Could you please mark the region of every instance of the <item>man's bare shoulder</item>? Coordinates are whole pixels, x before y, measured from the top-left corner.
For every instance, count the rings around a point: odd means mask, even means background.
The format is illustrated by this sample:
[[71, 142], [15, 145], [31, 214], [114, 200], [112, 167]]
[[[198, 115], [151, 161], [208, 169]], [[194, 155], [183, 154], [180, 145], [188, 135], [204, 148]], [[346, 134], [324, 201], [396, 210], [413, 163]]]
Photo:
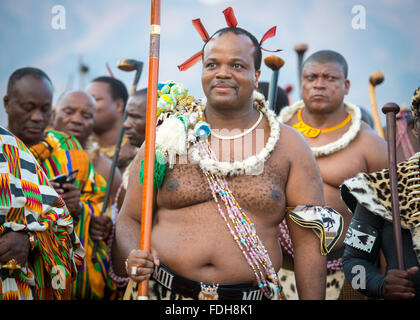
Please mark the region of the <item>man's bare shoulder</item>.
[[366, 123], [362, 122], [361, 127], [356, 139], [354, 140], [353, 147], [355, 147], [359, 150], [364, 154], [368, 154], [374, 152], [386, 152], [387, 143], [384, 139], [377, 135], [376, 131], [369, 127]]
[[369, 172], [378, 170], [387, 167], [387, 144], [385, 140], [377, 135], [376, 131], [371, 128], [365, 123], [362, 122], [361, 128], [357, 138], [355, 141], [357, 147], [363, 155], [366, 161], [367, 166]]
[[98, 156], [96, 163], [97, 165], [106, 170], [110, 168], [112, 164], [112, 160], [107, 157], [104, 155], [100, 153]]
[[368, 143], [372, 143], [374, 142], [386, 145], [386, 141], [384, 139], [377, 135], [376, 131], [370, 127], [364, 122], [362, 122], [361, 125], [359, 133], [359, 137], [360, 137], [362, 141], [360, 142]]
[[[100, 153], [93, 164], [96, 172], [97, 172], [108, 182], [110, 170], [112, 166], [112, 160]], [[115, 167], [114, 178], [114, 182], [118, 180], [118, 181], [121, 180], [121, 173], [119, 169]]]
[[309, 145], [305, 139], [302, 134], [300, 134], [297, 130], [290, 126], [284, 123], [280, 123], [280, 136], [277, 149], [282, 153], [287, 153], [292, 158], [304, 156], [306, 155], [312, 157], [312, 152]]

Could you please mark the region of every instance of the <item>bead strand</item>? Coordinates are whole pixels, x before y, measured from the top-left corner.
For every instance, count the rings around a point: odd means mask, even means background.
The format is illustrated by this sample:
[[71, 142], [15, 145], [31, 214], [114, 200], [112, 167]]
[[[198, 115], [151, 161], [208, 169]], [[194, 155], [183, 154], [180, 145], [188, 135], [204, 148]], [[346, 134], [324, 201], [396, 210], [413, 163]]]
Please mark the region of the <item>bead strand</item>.
[[[254, 273], [259, 287], [267, 297], [271, 297], [272, 293], [269, 289], [263, 270], [279, 291], [279, 281], [276, 273], [269, 258], [266, 250], [256, 233], [255, 226], [239, 205], [229, 188], [225, 178], [211, 173], [205, 170], [203, 170], [219, 212], [223, 218], [232, 236]], [[206, 140], [201, 140], [198, 144], [200, 153], [204, 153], [212, 159], [216, 158], [209, 145]], [[227, 213], [224, 212], [218, 198], [224, 203]]]

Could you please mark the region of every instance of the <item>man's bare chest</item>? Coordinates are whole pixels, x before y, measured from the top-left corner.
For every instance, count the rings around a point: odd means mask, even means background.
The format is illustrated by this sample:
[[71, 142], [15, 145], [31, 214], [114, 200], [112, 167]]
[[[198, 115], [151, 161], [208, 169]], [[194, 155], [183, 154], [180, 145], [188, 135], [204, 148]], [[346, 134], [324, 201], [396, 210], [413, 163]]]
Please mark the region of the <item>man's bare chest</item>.
[[[261, 172], [256, 175], [244, 175], [224, 178], [235, 199], [242, 208], [253, 211], [266, 211], [264, 210], [276, 211], [284, 208], [285, 200], [285, 185], [287, 175], [281, 172], [275, 172], [271, 165], [266, 164]], [[158, 206], [170, 209], [179, 209], [207, 202], [214, 202], [211, 186], [213, 182], [208, 180], [199, 166], [191, 164], [186, 164], [182, 165], [177, 165], [172, 169], [167, 171], [164, 182], [157, 195]]]
[[352, 177], [356, 176], [358, 173], [367, 171], [367, 165], [365, 159], [360, 151], [355, 148], [349, 147], [344, 149], [330, 155], [322, 157], [319, 157], [316, 159], [320, 170], [323, 182], [332, 186], [338, 188], [343, 181]]

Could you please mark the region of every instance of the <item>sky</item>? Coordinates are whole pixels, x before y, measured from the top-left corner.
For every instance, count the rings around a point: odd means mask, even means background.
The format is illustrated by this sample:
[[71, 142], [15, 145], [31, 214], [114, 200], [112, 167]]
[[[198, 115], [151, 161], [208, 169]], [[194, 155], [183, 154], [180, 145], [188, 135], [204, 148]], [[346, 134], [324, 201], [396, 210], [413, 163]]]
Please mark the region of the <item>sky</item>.
[[[230, 6], [234, 9], [238, 25], [253, 33], [259, 40], [271, 26], [277, 26], [277, 36], [266, 41], [263, 46], [268, 49], [284, 49], [277, 54], [286, 64], [281, 68], [278, 83], [282, 87], [291, 84], [293, 102], [299, 99], [297, 68], [297, 56], [293, 46], [303, 42], [309, 46], [305, 57], [319, 50], [328, 49], [341, 53], [347, 60], [349, 67], [350, 92], [345, 99], [371, 112], [367, 80], [374, 71], [382, 71], [386, 80], [375, 88], [379, 108], [389, 101], [409, 107], [414, 90], [420, 85], [420, 41], [418, 41], [420, 1], [416, 0], [200, 0], [162, 0], [159, 77], [160, 82], [172, 80], [182, 83], [193, 96], [200, 97], [204, 95], [200, 85], [201, 62], [186, 71], [180, 72], [176, 67], [202, 48], [203, 43], [190, 21], [199, 17], [210, 35], [227, 24], [221, 11]], [[84, 89], [93, 78], [108, 74], [106, 67], [107, 62], [114, 75], [125, 83], [129, 91], [134, 77], [134, 72], [127, 72], [117, 69], [119, 59], [130, 58], [145, 62], [138, 89], [147, 87], [149, 50], [150, 0], [36, 0], [0, 0], [0, 96], [5, 96], [9, 76], [15, 69], [27, 66], [40, 68], [48, 74], [54, 84], [54, 102], [64, 90]], [[273, 72], [263, 64], [260, 81], [269, 81]], [[88, 73], [81, 77], [78, 71], [79, 60], [89, 67]], [[7, 116], [2, 105], [0, 109], [0, 125], [7, 125]], [[380, 112], [383, 125], [386, 118]], [[264, 58], [273, 53], [262, 53]]]

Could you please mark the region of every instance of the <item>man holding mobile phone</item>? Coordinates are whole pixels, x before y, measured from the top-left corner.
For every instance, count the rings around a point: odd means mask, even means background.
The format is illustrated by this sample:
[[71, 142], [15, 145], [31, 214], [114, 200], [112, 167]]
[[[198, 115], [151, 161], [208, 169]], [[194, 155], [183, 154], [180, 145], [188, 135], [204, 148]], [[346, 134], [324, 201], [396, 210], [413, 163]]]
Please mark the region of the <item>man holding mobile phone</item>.
[[[106, 242], [109, 234], [111, 220], [106, 221], [97, 228], [93, 228], [94, 220], [101, 217], [101, 208], [106, 189], [106, 182], [103, 177], [97, 174], [87, 155], [76, 138], [65, 133], [53, 130], [45, 131], [51, 119], [52, 111], [52, 83], [48, 76], [40, 69], [28, 67], [19, 69], [13, 72], [8, 81], [7, 94], [3, 99], [6, 112], [8, 116], [8, 129], [26, 144], [51, 182], [51, 184], [64, 201], [72, 216], [75, 221], [75, 230], [86, 253], [83, 265], [72, 284], [72, 298], [76, 300], [114, 298], [116, 290], [115, 285], [112, 280], [108, 277], [109, 261]], [[96, 262], [92, 262], [93, 242], [99, 240], [99, 247], [96, 254]], [[62, 184], [53, 181], [54, 178], [63, 174], [67, 177]], [[75, 170], [79, 170], [72, 184], [68, 179]]]
[[79, 222], [80, 216], [83, 210], [83, 206], [81, 200], [81, 194], [79, 189], [73, 184], [76, 180], [75, 176], [79, 170], [74, 170], [69, 175], [63, 174], [56, 176], [54, 179], [50, 180], [50, 183], [65, 202], [74, 220], [75, 225]]

